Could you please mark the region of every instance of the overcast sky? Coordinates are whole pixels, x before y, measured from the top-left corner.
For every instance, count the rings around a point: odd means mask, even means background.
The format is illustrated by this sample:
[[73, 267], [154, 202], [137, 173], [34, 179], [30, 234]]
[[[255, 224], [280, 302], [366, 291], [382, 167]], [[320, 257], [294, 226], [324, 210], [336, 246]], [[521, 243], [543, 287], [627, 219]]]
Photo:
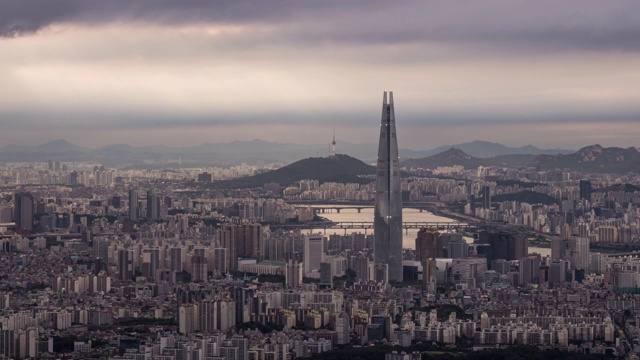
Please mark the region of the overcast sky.
[[406, 1], [278, 1], [112, 0], [106, 1], [0, 0], [0, 144], [39, 144], [60, 138], [89, 148], [112, 143], [185, 145], [259, 138], [271, 141], [301, 143], [329, 143], [334, 127], [339, 141], [377, 142], [383, 90], [394, 90], [398, 136], [400, 148], [424, 149], [476, 140], [492, 141], [514, 146], [527, 145], [574, 149], [597, 143], [607, 146], [640, 146], [640, 1], [562, 0]]

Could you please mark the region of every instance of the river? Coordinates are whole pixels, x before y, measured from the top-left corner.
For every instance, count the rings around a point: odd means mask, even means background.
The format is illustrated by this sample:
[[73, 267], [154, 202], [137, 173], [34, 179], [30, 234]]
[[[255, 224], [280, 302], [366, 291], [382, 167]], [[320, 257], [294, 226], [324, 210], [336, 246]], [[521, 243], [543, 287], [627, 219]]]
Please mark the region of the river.
[[[341, 209], [340, 213], [336, 212], [320, 213], [320, 216], [332, 221], [339, 222], [373, 222], [374, 212], [373, 207], [365, 207], [359, 212], [355, 209], [345, 208]], [[436, 215], [430, 212], [411, 208], [403, 208], [403, 221], [408, 222], [439, 222], [443, 223], [450, 222], [458, 222], [458, 220], [448, 218]], [[418, 229], [411, 229], [407, 230], [403, 230], [403, 247], [415, 249], [415, 240], [417, 236]], [[543, 256], [550, 256], [550, 248], [529, 247], [529, 253], [537, 253]], [[326, 229], [326, 235], [335, 234], [345, 234], [344, 230], [338, 229]], [[356, 229], [352, 231], [347, 230], [347, 233], [358, 232], [364, 233], [364, 230]], [[465, 237], [467, 242], [472, 243], [473, 239], [470, 237]], [[323, 232], [323, 229], [314, 229], [313, 232]], [[369, 234], [374, 230], [367, 230], [366, 233]], [[340, 205], [335, 205], [335, 207], [340, 207]], [[318, 206], [322, 208], [327, 206]]]

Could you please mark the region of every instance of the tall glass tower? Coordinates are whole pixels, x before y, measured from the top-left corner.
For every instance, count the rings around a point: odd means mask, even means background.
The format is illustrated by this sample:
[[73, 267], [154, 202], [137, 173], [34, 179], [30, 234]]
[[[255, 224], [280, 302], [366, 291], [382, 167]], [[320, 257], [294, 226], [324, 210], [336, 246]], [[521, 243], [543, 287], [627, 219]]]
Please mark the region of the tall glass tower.
[[402, 254], [402, 199], [400, 185], [399, 161], [393, 99], [393, 94], [390, 90], [387, 100], [387, 94], [385, 90], [383, 98], [382, 114], [380, 131], [379, 148], [377, 163], [376, 186], [374, 221], [374, 257], [376, 264], [388, 264], [388, 281], [403, 281]]

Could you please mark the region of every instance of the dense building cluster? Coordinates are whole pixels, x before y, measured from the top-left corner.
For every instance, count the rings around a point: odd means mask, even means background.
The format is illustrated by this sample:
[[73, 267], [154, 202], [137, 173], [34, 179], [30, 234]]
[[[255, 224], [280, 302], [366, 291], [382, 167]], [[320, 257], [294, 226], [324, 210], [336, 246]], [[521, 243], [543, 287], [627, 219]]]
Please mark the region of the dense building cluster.
[[[399, 184], [405, 204], [423, 206], [464, 222], [462, 227], [419, 229], [413, 249], [402, 249], [401, 278], [391, 276], [389, 263], [376, 256], [375, 232], [325, 231], [332, 226], [313, 205], [334, 201], [371, 207], [378, 191], [375, 186], [301, 180], [286, 188], [272, 182], [260, 188], [219, 190], [211, 187], [212, 181], [262, 171], [246, 166], [234, 169], [182, 169], [176, 172], [107, 169], [93, 164], [51, 162], [39, 164], [5, 164], [1, 169], [2, 188], [0, 206], [0, 358], [57, 358], [62, 352], [73, 358], [150, 359], [292, 359], [347, 346], [434, 344], [482, 349], [521, 344], [586, 353], [624, 354], [639, 344], [640, 261], [631, 253], [638, 238], [640, 196], [634, 188], [619, 185], [639, 180], [635, 177], [590, 176], [588, 181], [576, 173], [542, 172], [531, 169], [481, 168], [474, 172], [455, 167], [433, 170], [405, 169], [419, 176], [404, 177]], [[389, 353], [388, 358], [412, 358], [415, 354]]]

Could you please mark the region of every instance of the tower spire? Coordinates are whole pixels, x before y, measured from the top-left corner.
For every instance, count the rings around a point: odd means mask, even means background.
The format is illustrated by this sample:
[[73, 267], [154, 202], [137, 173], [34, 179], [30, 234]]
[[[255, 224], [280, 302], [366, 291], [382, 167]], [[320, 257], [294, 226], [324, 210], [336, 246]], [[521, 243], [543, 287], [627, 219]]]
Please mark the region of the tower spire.
[[331, 156], [335, 156], [336, 154], [336, 147], [335, 149], [336, 144], [335, 133], [335, 129], [333, 129], [333, 136], [331, 152]]

